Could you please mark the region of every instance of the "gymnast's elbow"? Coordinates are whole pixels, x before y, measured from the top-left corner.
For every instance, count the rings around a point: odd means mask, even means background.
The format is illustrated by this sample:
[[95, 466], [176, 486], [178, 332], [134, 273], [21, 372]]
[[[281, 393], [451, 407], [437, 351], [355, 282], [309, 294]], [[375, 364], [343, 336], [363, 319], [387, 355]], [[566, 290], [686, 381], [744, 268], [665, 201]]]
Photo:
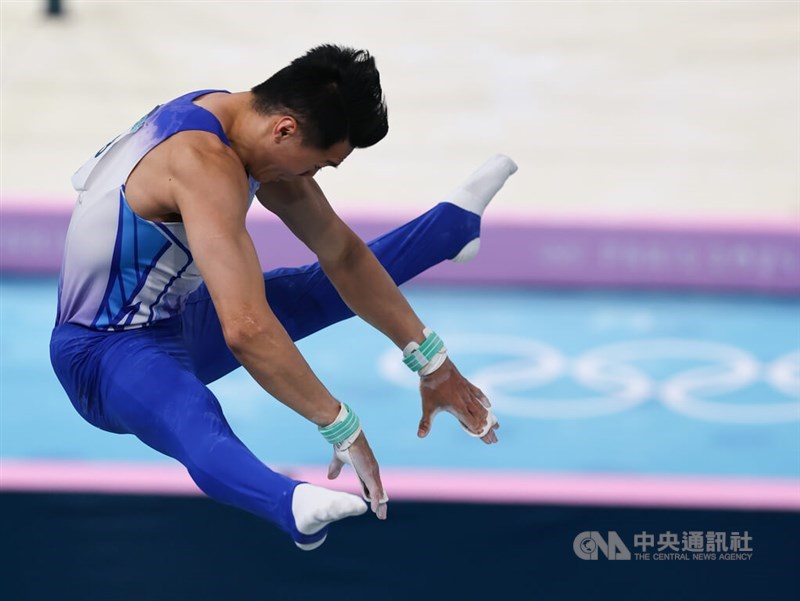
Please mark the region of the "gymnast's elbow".
[[273, 329], [268, 318], [253, 311], [243, 310], [232, 316], [221, 320], [225, 343], [234, 355], [238, 358], [252, 354], [255, 348], [268, 346], [272, 337]]

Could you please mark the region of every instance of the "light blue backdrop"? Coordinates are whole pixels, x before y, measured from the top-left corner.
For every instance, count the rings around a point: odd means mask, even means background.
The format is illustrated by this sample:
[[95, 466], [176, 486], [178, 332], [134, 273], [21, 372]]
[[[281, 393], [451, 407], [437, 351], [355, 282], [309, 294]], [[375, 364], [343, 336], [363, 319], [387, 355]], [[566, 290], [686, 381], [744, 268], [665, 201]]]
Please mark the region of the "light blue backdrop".
[[[445, 339], [459, 368], [489, 392], [501, 423], [500, 444], [488, 447], [463, 434], [451, 416], [439, 415], [427, 440], [415, 438], [421, 409], [412, 374], [404, 373], [399, 351], [364, 323], [353, 319], [301, 342], [299, 346], [322, 380], [336, 396], [356, 407], [381, 465], [390, 466], [664, 474], [697, 474], [800, 477], [800, 303], [797, 299], [702, 295], [682, 293], [547, 291], [500, 289], [410, 287], [405, 291], [421, 317]], [[49, 367], [48, 339], [54, 316], [56, 284], [53, 279], [0, 278], [0, 453], [2, 457], [153, 461], [169, 461], [130, 436], [113, 435], [92, 428], [75, 413]], [[266, 395], [242, 369], [212, 385], [236, 433], [266, 462], [278, 465], [327, 463], [329, 451], [314, 427]]]

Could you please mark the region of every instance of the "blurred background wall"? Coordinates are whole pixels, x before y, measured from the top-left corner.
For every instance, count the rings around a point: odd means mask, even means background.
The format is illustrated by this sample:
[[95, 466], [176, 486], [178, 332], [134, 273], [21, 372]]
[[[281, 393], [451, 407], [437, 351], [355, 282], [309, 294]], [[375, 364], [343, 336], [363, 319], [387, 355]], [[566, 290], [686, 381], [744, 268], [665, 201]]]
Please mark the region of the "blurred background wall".
[[512, 155], [522, 166], [495, 213], [652, 218], [797, 220], [800, 210], [800, 2], [639, 2], [447, 3], [78, 1], [66, 0], [64, 18], [46, 19], [43, 0], [2, 1], [2, 194], [3, 198], [71, 203], [70, 175], [89, 155], [155, 105], [190, 90], [203, 88], [248, 89], [317, 43], [332, 42], [368, 48], [377, 58], [390, 111], [390, 135], [375, 148], [358, 152], [337, 173], [322, 173], [322, 185], [337, 206], [358, 210], [415, 210], [440, 197], [489, 154], [498, 151]]

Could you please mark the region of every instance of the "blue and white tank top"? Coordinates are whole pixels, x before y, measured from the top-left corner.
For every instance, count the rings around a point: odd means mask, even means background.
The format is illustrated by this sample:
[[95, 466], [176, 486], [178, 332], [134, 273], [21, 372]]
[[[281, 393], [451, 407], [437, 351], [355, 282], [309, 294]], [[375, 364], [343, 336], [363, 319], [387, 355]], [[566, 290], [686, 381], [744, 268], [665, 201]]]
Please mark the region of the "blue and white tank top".
[[[125, 132], [110, 142], [76, 172], [71, 181], [79, 195], [69, 225], [59, 284], [59, 303], [56, 324], [75, 323], [95, 329], [113, 331], [142, 327], [181, 313], [187, 298], [202, 282], [192, 256], [183, 223], [165, 223], [149, 221], [136, 215], [126, 203], [125, 182], [136, 165], [153, 148], [176, 133], [189, 130], [207, 131], [218, 136], [223, 143], [230, 146], [221, 124], [212, 113], [192, 102], [197, 97], [220, 90], [201, 90], [183, 96], [155, 108]], [[260, 184], [250, 177], [250, 200]]]

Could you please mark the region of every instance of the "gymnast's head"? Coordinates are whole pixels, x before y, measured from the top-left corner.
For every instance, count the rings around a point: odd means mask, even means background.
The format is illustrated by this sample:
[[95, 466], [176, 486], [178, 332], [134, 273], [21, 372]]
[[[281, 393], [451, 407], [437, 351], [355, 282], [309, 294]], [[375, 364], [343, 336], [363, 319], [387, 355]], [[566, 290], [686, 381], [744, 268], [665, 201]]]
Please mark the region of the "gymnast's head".
[[296, 176], [312, 175], [323, 166], [337, 166], [355, 148], [371, 147], [385, 137], [388, 131], [388, 114], [375, 61], [368, 51], [326, 44], [314, 48], [252, 89], [252, 107], [258, 114], [271, 118], [273, 142], [277, 145], [284, 145], [279, 159]]

